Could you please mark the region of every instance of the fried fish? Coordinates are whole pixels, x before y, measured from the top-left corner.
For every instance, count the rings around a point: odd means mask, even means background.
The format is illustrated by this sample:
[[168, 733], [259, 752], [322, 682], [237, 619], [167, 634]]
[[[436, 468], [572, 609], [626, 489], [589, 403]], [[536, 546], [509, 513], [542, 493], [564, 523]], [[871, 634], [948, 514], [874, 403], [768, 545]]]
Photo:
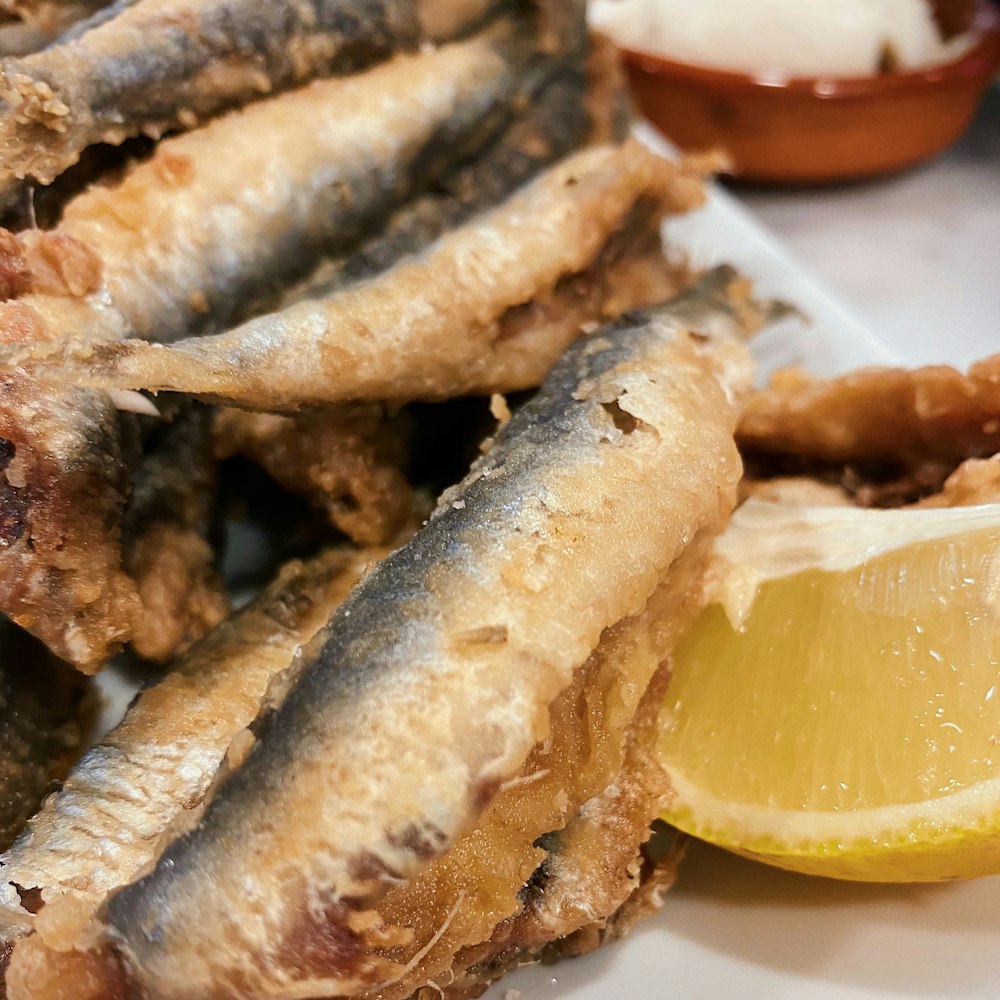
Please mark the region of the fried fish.
[[[207, 635], [161, 681], [141, 694], [119, 725], [88, 750], [57, 793], [32, 820], [29, 828], [0, 859], [0, 938], [10, 950], [36, 926], [35, 910], [39, 910], [42, 938], [57, 941], [62, 918], [89, 912], [112, 890], [131, 881], [155, 859], [158, 848], [177, 828], [193, 823], [228, 753], [239, 753], [234, 743], [264, 706], [272, 682], [291, 666], [295, 652], [325, 621], [361, 575], [383, 552], [344, 549], [330, 550], [307, 563], [289, 563], [259, 597]], [[22, 900], [30, 893], [41, 900], [41, 905], [27, 908]]]
[[16, 301], [0, 305], [0, 327], [5, 341], [23, 341], [29, 346], [60, 339], [118, 339], [128, 336], [165, 340], [222, 328], [241, 317], [257, 298], [306, 274], [321, 256], [346, 252], [396, 206], [491, 137], [497, 125], [554, 68], [523, 32], [505, 24], [491, 33], [425, 53], [403, 56], [351, 78], [321, 81], [225, 115], [202, 128], [160, 142], [150, 158], [135, 165], [117, 184], [88, 188], [67, 205], [58, 228], [48, 235], [20, 234], [3, 268], [28, 274]]
[[[253, 745], [218, 786], [197, 826], [165, 847], [152, 873], [113, 895], [83, 947], [70, 955], [95, 998], [137, 991], [150, 998], [341, 996], [402, 984], [430, 951], [420, 937], [428, 929], [390, 925], [379, 909], [473, 832], [494, 801], [518, 788], [529, 796], [533, 777], [523, 769], [557, 729], [572, 741], [578, 710], [568, 696], [564, 721], [552, 709], [576, 682], [625, 727], [662, 651], [648, 629], [634, 630], [655, 594], [690, 595], [700, 562], [697, 545], [723, 523], [734, 501], [739, 464], [732, 438], [737, 400], [750, 374], [743, 347], [717, 334], [721, 319], [732, 331], [740, 325], [726, 294], [729, 276], [718, 275], [684, 299], [625, 320], [577, 343], [557, 365], [538, 394], [515, 414], [461, 485], [445, 494], [429, 524], [367, 575], [301, 653], [286, 698], [255, 725]], [[8, 995], [41, 997], [44, 962], [18, 972], [16, 947], [8, 978]], [[601, 643], [636, 645], [637, 681], [616, 686], [616, 656], [602, 659]], [[455, 912], [476, 911], [478, 886], [457, 887]], [[610, 738], [608, 775], [623, 763], [622, 739]], [[530, 823], [530, 813], [513, 809], [497, 823]], [[531, 844], [496, 845], [498, 860]], [[515, 881], [506, 890], [515, 898], [523, 883]]]
[[22, 360], [31, 370], [97, 387], [166, 389], [255, 409], [291, 412], [303, 406], [366, 400], [435, 400], [461, 394], [501, 392], [536, 386], [567, 344], [579, 333], [581, 317], [575, 314], [551, 323], [519, 323], [519, 308], [536, 300], [542, 309], [598, 260], [609, 239], [631, 219], [655, 230], [664, 211], [690, 208], [702, 198], [702, 180], [632, 141], [621, 147], [595, 147], [568, 157], [495, 209], [444, 235], [424, 252], [369, 281], [252, 320], [224, 334], [160, 345], [133, 339], [117, 343], [69, 343], [31, 351], [38, 360]]
[[165, 663], [224, 618], [230, 607], [221, 576], [212, 536], [216, 529], [217, 470], [212, 435], [213, 415], [208, 408], [179, 397], [161, 405], [159, 417], [151, 418], [143, 444], [143, 456], [132, 476], [132, 487], [122, 524], [123, 568], [136, 583], [141, 609], [130, 638], [131, 647], [140, 657]]
[[897, 506], [936, 493], [960, 463], [1000, 453], [1000, 355], [974, 363], [966, 374], [943, 364], [914, 369], [888, 368], [864, 369], [830, 379], [815, 378], [795, 369], [777, 373], [769, 387], [752, 395], [741, 418], [738, 439], [754, 477], [803, 472], [828, 479], [855, 502], [868, 506]]
[[122, 566], [120, 529], [131, 487], [131, 457], [124, 425], [132, 421], [120, 414], [107, 394], [51, 385], [13, 373], [0, 376], [0, 537], [0, 611], [44, 642], [54, 652], [86, 672], [95, 672], [130, 636], [141, 607], [136, 584]]
[[[27, 232], [3, 243], [1, 268], [10, 300], [0, 305], [0, 338], [28, 349], [64, 336], [114, 338], [133, 332], [166, 339], [229, 321], [263, 287], [295, 276], [320, 254], [348, 247], [410, 190], [490, 136], [518, 99], [553, 68], [521, 29], [503, 24], [493, 33], [422, 54], [403, 56], [354, 78], [316, 83], [214, 121], [204, 128], [166, 141], [115, 186], [92, 188], [71, 202], [58, 229], [50, 233]], [[132, 634], [143, 608], [135, 583], [122, 566], [120, 524], [131, 481], [122, 429], [112, 398], [73, 386], [61, 391], [12, 373], [0, 398], [0, 434], [19, 454], [5, 484], [7, 547], [0, 554], [0, 608], [42, 638], [60, 655], [92, 672]], [[383, 138], [371, 145], [374, 122]]]
[[399, 51], [415, 48], [421, 36], [412, 0], [137, 0], [114, 6], [111, 17], [99, 17], [88, 29], [21, 59], [7, 58], [0, 66], [0, 191], [8, 196], [25, 176], [46, 184], [75, 162], [84, 148], [97, 142], [118, 143], [140, 132], [157, 136], [172, 128], [188, 127], [229, 107], [302, 84], [317, 75], [356, 71]]
[[400, 531], [412, 508], [412, 489], [404, 471], [408, 458], [408, 422], [403, 414], [385, 414], [380, 406], [308, 411], [295, 417], [224, 409], [217, 414], [214, 430], [216, 452], [221, 459], [244, 454], [287, 490], [304, 495], [327, 513], [331, 523], [359, 545], [385, 544]]

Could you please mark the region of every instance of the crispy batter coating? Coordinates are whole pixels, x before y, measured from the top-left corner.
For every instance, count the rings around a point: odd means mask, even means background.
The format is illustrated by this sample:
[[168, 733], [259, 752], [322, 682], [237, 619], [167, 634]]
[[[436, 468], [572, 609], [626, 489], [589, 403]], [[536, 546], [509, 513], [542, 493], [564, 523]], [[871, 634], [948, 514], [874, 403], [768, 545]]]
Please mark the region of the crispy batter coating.
[[129, 136], [189, 128], [212, 114], [306, 82], [314, 76], [359, 69], [400, 50], [416, 48], [420, 35], [412, 2], [398, 0], [132, 0], [40, 52], [0, 64], [0, 146], [4, 154], [0, 177], [0, 188], [10, 192], [27, 175], [46, 184], [76, 161], [84, 148], [98, 142], [120, 143]]
[[[938, 493], [958, 464], [967, 459], [992, 455], [1000, 450], [1000, 355], [975, 363], [966, 375], [945, 365], [914, 369], [867, 369], [830, 379], [818, 379], [793, 369], [776, 375], [770, 387], [752, 396], [741, 418], [737, 441], [746, 456], [751, 480], [767, 480], [776, 476], [806, 474], [827, 484], [832, 493], [861, 506], [891, 507], [909, 504]], [[753, 486], [752, 491], [788, 492], [793, 486]]]
[[619, 49], [609, 38], [598, 33], [592, 34], [586, 69], [588, 82], [587, 97], [587, 109], [591, 122], [590, 143], [595, 144], [623, 142], [627, 136], [633, 115], [625, 71]]
[[[66, 951], [106, 895], [144, 870], [165, 840], [196, 821], [227, 754], [235, 766], [246, 747], [246, 728], [259, 714], [277, 677], [290, 668], [297, 649], [320, 627], [361, 576], [385, 552], [342, 549], [327, 552], [308, 563], [289, 563], [258, 598], [208, 634], [156, 685], [147, 689], [130, 708], [123, 721], [91, 748], [2, 861], [3, 882], [0, 886], [0, 941], [15, 942], [37, 926], [41, 939], [26, 947], [22, 965], [15, 947], [14, 970], [49, 950]], [[40, 891], [44, 904], [37, 919], [22, 906], [15, 887]], [[10, 1000], [22, 993], [8, 981]]]
[[611, 237], [638, 214], [654, 230], [664, 212], [692, 208], [704, 197], [701, 178], [631, 142], [621, 147], [595, 147], [576, 154], [547, 171], [505, 203], [444, 236], [421, 256], [404, 261], [386, 274], [316, 301], [306, 301], [247, 323], [225, 334], [160, 345], [134, 340], [111, 344], [56, 345], [49, 358], [39, 358], [33, 365], [52, 374], [101, 387], [171, 389], [261, 410], [294, 410], [302, 406], [361, 400], [434, 400], [467, 393], [488, 394], [536, 386], [580, 328], [570, 323], [530, 325], [514, 337], [505, 323], [522, 305], [558, 296], [561, 284], [592, 267]]
[[[0, 306], [0, 340], [30, 345], [71, 332], [80, 336], [121, 336], [132, 330], [164, 337], [230, 316], [262, 281], [280, 279], [283, 268], [308, 266], [309, 254], [327, 250], [331, 232], [348, 242], [417, 183], [470, 152], [465, 140], [491, 134], [493, 113], [509, 114], [515, 97], [534, 85], [532, 74], [515, 72], [539, 61], [533, 43], [505, 26], [493, 35], [391, 63], [350, 81], [324, 82], [259, 104], [159, 145], [152, 158], [134, 167], [117, 186], [89, 190], [71, 202], [57, 231], [5, 239], [0, 249], [0, 289], [10, 300]], [[157, 659], [200, 632], [222, 609], [205, 543], [172, 521], [152, 528], [126, 554], [139, 586], [121, 566], [120, 525], [131, 483], [116, 411], [109, 398], [73, 389], [61, 393], [15, 374], [5, 379], [0, 408], [0, 435], [21, 451], [4, 491], [8, 546], [0, 554], [0, 608], [43, 638], [56, 652], [92, 672], [138, 628], [138, 648]], [[389, 139], [371, 146], [372, 121], [381, 122]], [[178, 604], [186, 580], [191, 585], [190, 602]], [[259, 130], [257, 142], [243, 142], [246, 128]], [[234, 175], [247, 176], [249, 186], [232, 183]]]
[[945, 365], [914, 369], [866, 369], [831, 379], [818, 379], [793, 369], [777, 374], [769, 387], [750, 398], [739, 423], [738, 438], [741, 448], [760, 452], [801, 456], [832, 464], [868, 461], [889, 461], [907, 469], [934, 460], [955, 464], [967, 458], [990, 455], [1000, 451], [1000, 354], [974, 364], [965, 375]]
[[216, 469], [211, 429], [212, 414], [206, 407], [181, 399], [166, 402], [143, 443], [143, 457], [133, 475], [133, 486], [123, 523], [123, 559], [125, 569], [136, 582], [142, 607], [130, 640], [133, 650], [144, 658], [164, 662], [187, 647], [225, 617], [230, 605], [217, 566], [217, 555], [209, 537], [215, 525]]
[[[554, 69], [558, 60], [542, 58], [526, 21], [503, 25], [473, 39], [415, 55], [404, 55], [353, 78], [320, 81], [227, 114], [194, 131], [162, 140], [149, 158], [138, 163], [113, 185], [93, 185], [69, 202], [53, 235], [87, 249], [100, 264], [100, 285], [59, 294], [40, 288], [0, 308], [0, 338], [36, 348], [46, 341], [119, 339], [128, 336], [165, 340], [224, 328], [245, 317], [256, 301], [308, 273], [323, 255], [347, 253], [400, 203], [477, 150]], [[30, 336], [19, 332], [30, 320]]]
[[446, 493], [427, 526], [367, 576], [302, 654], [303, 664], [285, 700], [260, 728], [248, 755], [218, 790], [196, 829], [167, 846], [151, 874], [118, 892], [107, 904], [105, 937], [137, 988], [154, 997], [344, 995], [407, 975], [405, 968], [380, 952], [407, 944], [378, 914], [379, 905], [402, 880], [417, 877], [474, 827], [550, 730], [551, 708], [610, 627], [640, 612], [700, 531], [711, 532], [723, 522], [734, 499], [738, 467], [731, 437], [737, 400], [749, 374], [744, 350], [718, 330], [725, 314], [732, 332], [740, 325], [728, 300], [728, 274], [718, 274], [690, 295], [583, 340], [563, 358], [540, 393], [515, 414], [460, 488]]
[[216, 417], [214, 431], [216, 452], [220, 459], [242, 454], [261, 466], [282, 487], [305, 496], [326, 512], [332, 524], [360, 545], [386, 544], [400, 531], [412, 508], [412, 490], [404, 472], [407, 459], [407, 421], [403, 415], [390, 416], [375, 406], [304, 412], [294, 417], [221, 409]]
[[636, 859], [667, 792], [666, 777], [651, 753], [670, 651], [703, 605], [702, 577], [713, 532], [705, 531], [676, 561], [643, 610], [606, 630], [598, 647], [551, 706], [548, 734], [530, 753], [519, 775], [504, 785], [473, 831], [418, 876], [389, 893], [377, 907], [387, 938], [394, 932], [404, 943], [384, 950], [404, 973], [361, 994], [372, 1000], [403, 1000], [425, 983], [487, 983], [510, 965], [530, 960], [555, 941], [612, 917], [639, 882]]
[[968, 506], [1000, 502], [1000, 454], [986, 459], [969, 459], [959, 465], [948, 477], [939, 492], [929, 495], [917, 503], [916, 507], [945, 507]]
[[392, 215], [382, 228], [367, 238], [345, 259], [324, 261], [308, 279], [288, 291], [277, 305], [289, 305], [302, 300], [326, 295], [355, 281], [384, 272], [407, 255], [421, 251], [450, 228], [465, 222], [471, 216], [502, 201], [547, 165], [554, 162], [584, 143], [590, 125], [584, 76], [579, 66], [570, 61], [543, 87], [527, 109], [506, 127], [493, 143], [475, 157], [459, 164], [439, 180], [433, 189], [412, 200]]
[[17, 374], [0, 376], [0, 610], [44, 642], [51, 650], [84, 671], [93, 673], [130, 637], [141, 608], [136, 585], [122, 567], [120, 528], [130, 487], [130, 453], [123, 432], [123, 419], [105, 394], [43, 383]]

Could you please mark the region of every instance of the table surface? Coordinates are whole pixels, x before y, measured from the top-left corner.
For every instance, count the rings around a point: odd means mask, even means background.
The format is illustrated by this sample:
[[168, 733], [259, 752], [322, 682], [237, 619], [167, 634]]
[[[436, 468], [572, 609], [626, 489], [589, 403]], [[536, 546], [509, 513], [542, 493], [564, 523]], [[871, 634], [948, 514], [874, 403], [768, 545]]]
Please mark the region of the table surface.
[[[936, 160], [895, 177], [855, 185], [813, 190], [768, 190], [736, 189], [736, 196], [780, 238], [801, 264], [809, 268], [854, 309], [879, 339], [912, 364], [943, 362], [965, 365], [979, 357], [1000, 351], [1000, 83], [989, 90], [975, 120], [961, 141]], [[956, 356], [949, 330], [964, 329], [960, 356]]]

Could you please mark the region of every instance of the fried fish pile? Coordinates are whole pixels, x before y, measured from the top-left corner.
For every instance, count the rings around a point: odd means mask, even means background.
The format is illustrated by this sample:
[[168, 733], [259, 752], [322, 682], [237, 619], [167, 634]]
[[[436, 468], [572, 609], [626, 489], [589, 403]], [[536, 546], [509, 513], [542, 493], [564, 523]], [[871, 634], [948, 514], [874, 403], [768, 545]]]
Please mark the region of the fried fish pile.
[[[590, 949], [657, 905], [676, 859], [646, 856], [650, 827], [670, 790], [650, 750], [673, 644], [700, 608], [708, 548], [734, 505], [741, 466], [733, 437], [751, 366], [741, 339], [762, 317], [728, 269], [693, 280], [660, 246], [661, 219], [700, 203], [701, 174], [627, 141], [618, 69], [609, 48], [588, 36], [578, 0], [136, 0], [110, 4], [7, 4], [0, 37], [0, 196], [9, 226], [0, 237], [0, 608], [14, 637], [0, 676], [0, 708], [21, 727], [0, 745], [0, 786], [15, 806], [0, 813], [0, 963], [7, 1000], [73, 1000], [470, 996], [522, 961]], [[223, 516], [257, 512], [276, 497], [264, 545], [299, 550], [249, 603], [232, 613], [219, 564]], [[124, 646], [137, 658], [166, 666], [113, 729], [80, 754], [87, 680]], [[21, 682], [58, 657], [47, 691]]]

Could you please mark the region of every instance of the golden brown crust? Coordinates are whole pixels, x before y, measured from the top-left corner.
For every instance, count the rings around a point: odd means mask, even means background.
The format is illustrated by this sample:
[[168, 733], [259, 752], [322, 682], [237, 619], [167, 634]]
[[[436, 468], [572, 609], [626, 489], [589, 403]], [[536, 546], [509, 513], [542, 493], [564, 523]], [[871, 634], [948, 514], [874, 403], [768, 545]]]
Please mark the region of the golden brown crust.
[[137, 584], [141, 607], [131, 638], [132, 649], [144, 658], [164, 662], [187, 647], [225, 617], [230, 605], [217, 565], [217, 556], [210, 539], [216, 524], [217, 479], [211, 432], [212, 415], [208, 409], [186, 399], [161, 402], [161, 417], [151, 420], [143, 444], [143, 456], [133, 475], [133, 485], [123, 524], [124, 567]]
[[968, 459], [957, 467], [948, 477], [939, 491], [928, 496], [913, 506], [920, 507], [950, 507], [967, 506], [1000, 502], [1000, 454], [986, 459]]
[[89, 385], [177, 390], [254, 409], [293, 411], [303, 406], [362, 400], [434, 400], [459, 395], [535, 387], [580, 328], [565, 322], [512, 338], [506, 327], [508, 316], [529, 302], [545, 303], [573, 278], [592, 269], [615, 234], [639, 229], [655, 233], [663, 213], [688, 210], [701, 202], [705, 192], [700, 170], [672, 164], [632, 140], [621, 147], [591, 147], [560, 162], [495, 209], [450, 232], [419, 257], [408, 260], [374, 280], [258, 318], [224, 334], [163, 345], [140, 341], [59, 347], [52, 355], [24, 362]]
[[54, 652], [86, 672], [94, 672], [129, 638], [140, 610], [136, 585], [121, 566], [120, 526], [129, 489], [129, 464], [121, 417], [105, 394], [50, 385], [14, 373], [0, 376], [0, 571], [0, 610], [43, 641]]
[[[1000, 451], [1000, 354], [974, 364], [966, 374], [944, 365], [913, 369], [865, 369], [832, 379], [819, 379], [794, 369], [778, 373], [768, 388], [751, 396], [741, 418], [737, 439], [749, 465], [745, 493], [773, 495], [780, 502], [800, 502], [806, 492], [826, 491], [826, 502], [848, 502], [867, 507], [897, 507], [937, 495], [959, 463]], [[988, 471], [971, 472], [962, 478], [968, 485], [954, 484], [948, 494], [957, 498], [962, 489], [989, 494]], [[968, 482], [974, 474], [979, 485]]]
[[501, 791], [472, 832], [416, 878], [388, 895], [377, 909], [388, 927], [414, 935], [403, 947], [388, 951], [407, 972], [393, 982], [361, 994], [371, 1000], [403, 1000], [425, 983], [452, 984], [457, 997], [502, 975], [508, 968], [538, 959], [554, 946], [573, 954], [583, 948], [585, 932], [605, 934], [608, 923], [639, 885], [643, 866], [640, 851], [667, 793], [666, 777], [651, 752], [671, 648], [702, 607], [701, 580], [712, 532], [703, 532], [671, 569], [642, 612], [607, 629], [600, 644], [550, 709], [550, 730], [544, 742], [536, 746], [518, 776]]
[[216, 452], [221, 459], [240, 453], [254, 461], [285, 489], [302, 494], [326, 512], [332, 524], [360, 545], [386, 544], [400, 531], [412, 507], [412, 489], [404, 473], [407, 456], [407, 422], [404, 416], [387, 416], [381, 407], [313, 411], [290, 417], [223, 409], [218, 412], [214, 427]]
[[[120, 724], [90, 749], [56, 795], [50, 798], [11, 850], [2, 859], [0, 889], [0, 939], [14, 940], [36, 929], [42, 940], [14, 949], [13, 969], [34, 969], [37, 957], [51, 949], [62, 953], [85, 940], [87, 923], [107, 894], [138, 875], [154, 860], [161, 844], [197, 820], [228, 753], [232, 767], [238, 763], [250, 726], [271, 697], [280, 697], [277, 681], [291, 667], [298, 647], [310, 638], [368, 568], [385, 550], [331, 550], [306, 563], [289, 563], [260, 596], [213, 631], [181, 658], [172, 672], [140, 695]], [[36, 919], [22, 907], [14, 886], [40, 893], [45, 903]]]
[[832, 379], [817, 379], [795, 369], [776, 374], [770, 386], [747, 401], [738, 430], [738, 442], [746, 450], [806, 457], [826, 463], [889, 461], [908, 468], [930, 461], [951, 463], [1000, 452], [1000, 354], [973, 364], [966, 375], [945, 365], [913, 369], [865, 369]]

